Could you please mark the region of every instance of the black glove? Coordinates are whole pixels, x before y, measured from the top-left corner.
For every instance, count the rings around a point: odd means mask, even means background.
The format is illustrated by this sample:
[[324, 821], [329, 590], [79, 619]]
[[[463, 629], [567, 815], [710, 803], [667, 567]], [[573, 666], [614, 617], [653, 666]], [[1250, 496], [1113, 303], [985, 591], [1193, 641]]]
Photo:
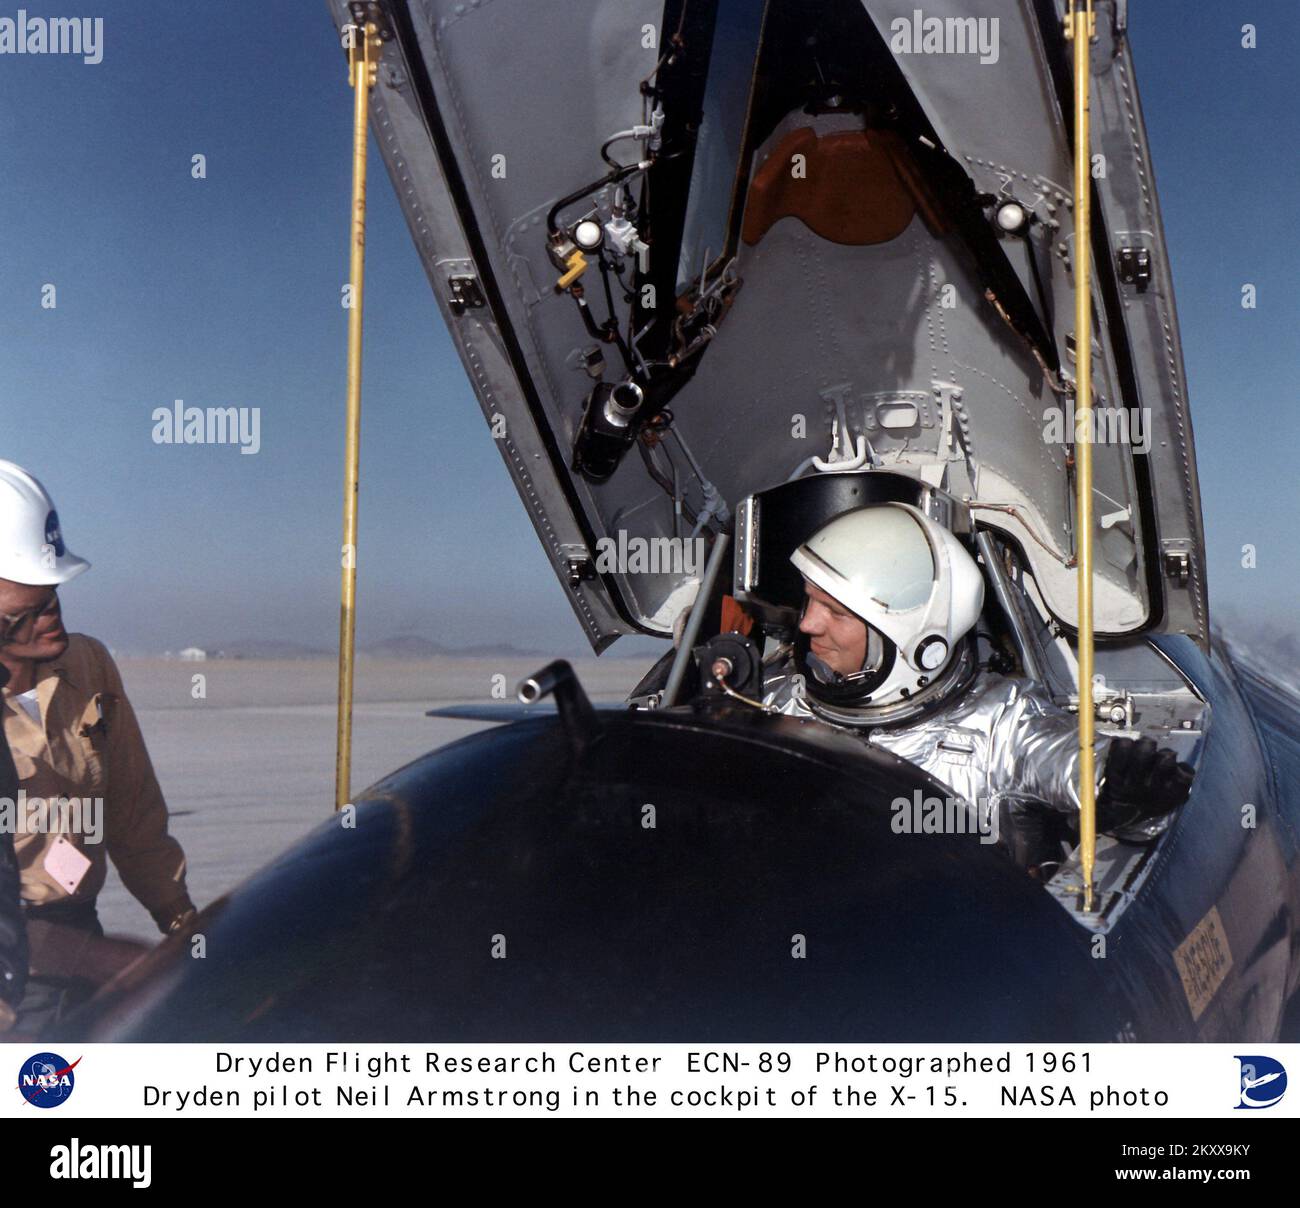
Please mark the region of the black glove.
[[1115, 738], [1108, 746], [1103, 787], [1097, 801], [1098, 830], [1110, 830], [1131, 826], [1164, 814], [1180, 806], [1188, 799], [1195, 773], [1192, 767], [1177, 760], [1177, 753], [1169, 749], [1158, 749], [1153, 739]]

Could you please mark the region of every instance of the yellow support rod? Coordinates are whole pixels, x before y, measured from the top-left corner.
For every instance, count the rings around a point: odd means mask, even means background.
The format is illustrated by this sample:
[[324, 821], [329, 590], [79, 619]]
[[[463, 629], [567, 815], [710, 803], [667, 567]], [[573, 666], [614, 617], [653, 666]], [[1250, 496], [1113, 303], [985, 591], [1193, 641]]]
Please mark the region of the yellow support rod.
[[1080, 850], [1085, 912], [1093, 912], [1096, 836], [1093, 675], [1094, 661], [1093, 593], [1092, 406], [1091, 359], [1092, 337], [1090, 233], [1091, 167], [1089, 119], [1090, 43], [1096, 27], [1090, 0], [1080, 7], [1071, 0], [1067, 14], [1066, 36], [1073, 42], [1074, 94], [1074, 261], [1075, 265], [1076, 419], [1075, 441], [1076, 473], [1076, 530], [1078, 589], [1078, 647]]
[[376, 79], [379, 42], [376, 24], [367, 23], [364, 29], [352, 28], [349, 50], [349, 82], [354, 91], [353, 170], [351, 212], [350, 277], [343, 518], [335, 810], [342, 810], [350, 801], [353, 684], [354, 676], [358, 498], [362, 349], [368, 116], [369, 91]]

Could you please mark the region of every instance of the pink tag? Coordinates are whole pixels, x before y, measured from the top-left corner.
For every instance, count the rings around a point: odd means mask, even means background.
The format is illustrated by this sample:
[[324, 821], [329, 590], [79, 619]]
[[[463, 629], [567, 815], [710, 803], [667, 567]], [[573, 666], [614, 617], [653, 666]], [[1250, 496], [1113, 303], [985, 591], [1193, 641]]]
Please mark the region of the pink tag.
[[63, 888], [70, 894], [74, 894], [86, 874], [93, 862], [64, 836], [59, 836], [44, 858], [43, 865], [46, 872]]

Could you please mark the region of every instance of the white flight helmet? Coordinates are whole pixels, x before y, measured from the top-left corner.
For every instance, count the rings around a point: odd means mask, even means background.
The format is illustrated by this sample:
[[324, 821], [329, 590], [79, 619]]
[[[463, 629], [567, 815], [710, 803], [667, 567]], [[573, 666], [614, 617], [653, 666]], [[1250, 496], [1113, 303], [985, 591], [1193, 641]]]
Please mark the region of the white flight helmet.
[[810, 707], [832, 719], [850, 724], [879, 723], [909, 711], [914, 704], [951, 692], [961, 663], [971, 663], [963, 639], [978, 621], [984, 598], [983, 577], [975, 561], [952, 532], [911, 505], [893, 502], [870, 505], [844, 514], [829, 522], [795, 551], [790, 560], [807, 580], [834, 598], [867, 623], [868, 643], [864, 668], [847, 676], [833, 672], [809, 653], [801, 653]]
[[27, 585], [61, 585], [90, 567], [90, 563], [68, 551], [63, 541], [57, 513], [49, 494], [37, 479], [15, 463], [0, 459], [0, 578]]

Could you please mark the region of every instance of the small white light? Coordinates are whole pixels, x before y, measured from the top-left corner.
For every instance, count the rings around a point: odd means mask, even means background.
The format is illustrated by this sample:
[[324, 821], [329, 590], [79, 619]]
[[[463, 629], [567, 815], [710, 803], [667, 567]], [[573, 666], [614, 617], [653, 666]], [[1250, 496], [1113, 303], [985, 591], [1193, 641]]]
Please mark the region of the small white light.
[[1028, 223], [1028, 214], [1020, 203], [1012, 201], [1001, 204], [996, 213], [997, 222], [1001, 229], [1009, 233], [1016, 233], [1022, 231]]
[[593, 220], [583, 220], [575, 226], [573, 236], [574, 242], [585, 251], [589, 251], [599, 247], [603, 240], [603, 233], [600, 224]]
[[935, 638], [926, 642], [919, 651], [919, 660], [923, 668], [927, 670], [935, 670], [943, 663], [947, 655], [947, 644], [941, 639]]

